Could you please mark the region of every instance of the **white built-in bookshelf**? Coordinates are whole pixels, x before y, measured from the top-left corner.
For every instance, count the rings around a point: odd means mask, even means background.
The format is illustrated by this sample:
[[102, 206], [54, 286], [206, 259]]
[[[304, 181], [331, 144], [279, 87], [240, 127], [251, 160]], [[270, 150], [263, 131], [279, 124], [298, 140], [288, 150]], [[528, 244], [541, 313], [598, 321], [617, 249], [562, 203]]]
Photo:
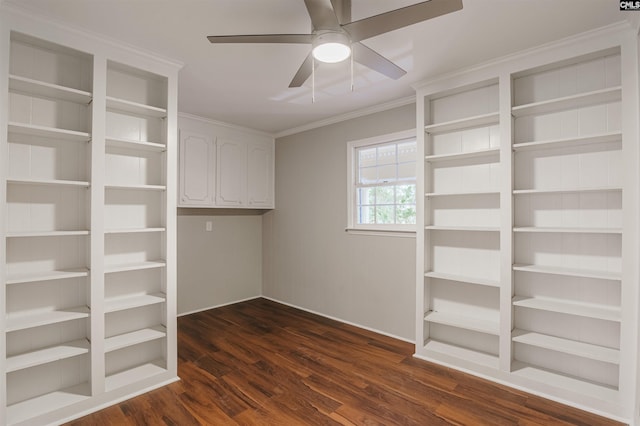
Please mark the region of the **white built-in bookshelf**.
[[[618, 49], [572, 63], [563, 63], [556, 67], [537, 68], [513, 74], [513, 170], [514, 247], [513, 302], [513, 358], [518, 368], [512, 368], [514, 375], [525, 369], [529, 375], [538, 371], [588, 383], [616, 391], [620, 391], [621, 283], [623, 218], [622, 203], [623, 197], [621, 56]], [[566, 268], [574, 274], [546, 273], [550, 268]]]
[[79, 401], [88, 399], [90, 395], [91, 370], [90, 351], [91, 292], [89, 251], [90, 247], [91, 119], [93, 61], [91, 56], [12, 32], [10, 42], [9, 71], [9, 115], [4, 147], [8, 155], [4, 177], [7, 218], [4, 238], [6, 250], [4, 286], [6, 347], [4, 369], [6, 393], [6, 424], [16, 423], [47, 411], [46, 400], [58, 401], [64, 399]]
[[[167, 371], [167, 303], [166, 255], [165, 238], [167, 214], [166, 148], [166, 144], [167, 92], [167, 78], [108, 60], [106, 86], [106, 141], [105, 145], [104, 210], [105, 254], [104, 263], [105, 361], [105, 388], [110, 391], [147, 377]], [[150, 233], [156, 234], [154, 238], [145, 238]]]
[[0, 50], [9, 67], [0, 73], [5, 87], [7, 114], [2, 114], [0, 147], [7, 155], [0, 166], [2, 212], [0, 231], [3, 247], [0, 278], [4, 292], [0, 323], [5, 342], [0, 355], [2, 370], [0, 424], [54, 424], [123, 398], [176, 380], [175, 291], [176, 82], [177, 64], [135, 53], [95, 39], [69, 38], [63, 30], [32, 24], [21, 18], [10, 21]]
[[418, 205], [416, 339], [416, 356], [538, 392], [555, 399], [622, 419], [632, 419], [635, 410], [637, 337], [638, 273], [637, 209], [638, 130], [628, 123], [637, 122], [637, 61], [620, 46], [625, 43], [637, 44], [635, 38], [626, 39], [624, 30], [609, 30], [557, 46], [549, 46], [477, 69], [417, 85], [417, 116], [421, 163], [418, 169], [419, 188], [424, 194]]
[[464, 350], [466, 355], [485, 365], [497, 367], [499, 326], [500, 204], [498, 178], [500, 136], [498, 106], [498, 87], [497, 79], [467, 90], [429, 99], [427, 108], [429, 119], [424, 121], [424, 178], [420, 177], [424, 184], [423, 232], [425, 241], [422, 274], [424, 283], [421, 306], [424, 328], [423, 349], [430, 351]]

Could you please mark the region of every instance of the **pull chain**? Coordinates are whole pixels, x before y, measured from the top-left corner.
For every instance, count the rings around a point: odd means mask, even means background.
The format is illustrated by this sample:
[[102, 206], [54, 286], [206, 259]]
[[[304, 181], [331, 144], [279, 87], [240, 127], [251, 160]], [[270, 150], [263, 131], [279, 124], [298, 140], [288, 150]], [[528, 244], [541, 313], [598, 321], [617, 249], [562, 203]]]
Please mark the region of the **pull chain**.
[[350, 56], [350, 64], [351, 82], [351, 92], [355, 91], [354, 90], [354, 67], [353, 50]]
[[316, 58], [312, 57], [312, 103], [315, 103], [315, 59]]

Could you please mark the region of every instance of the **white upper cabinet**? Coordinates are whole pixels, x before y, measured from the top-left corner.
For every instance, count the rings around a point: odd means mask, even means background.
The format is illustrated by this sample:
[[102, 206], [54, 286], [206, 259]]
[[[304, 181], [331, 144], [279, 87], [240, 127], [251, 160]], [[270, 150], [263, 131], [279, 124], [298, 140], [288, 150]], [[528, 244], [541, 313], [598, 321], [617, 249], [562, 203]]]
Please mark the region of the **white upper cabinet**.
[[181, 129], [179, 172], [180, 179], [179, 188], [179, 207], [206, 207], [268, 209], [274, 207], [274, 145], [273, 140], [240, 138], [214, 137]]
[[180, 131], [180, 157], [179, 164], [180, 190], [179, 204], [185, 206], [208, 206], [212, 205], [215, 199], [215, 147], [214, 140], [210, 137], [186, 131]]

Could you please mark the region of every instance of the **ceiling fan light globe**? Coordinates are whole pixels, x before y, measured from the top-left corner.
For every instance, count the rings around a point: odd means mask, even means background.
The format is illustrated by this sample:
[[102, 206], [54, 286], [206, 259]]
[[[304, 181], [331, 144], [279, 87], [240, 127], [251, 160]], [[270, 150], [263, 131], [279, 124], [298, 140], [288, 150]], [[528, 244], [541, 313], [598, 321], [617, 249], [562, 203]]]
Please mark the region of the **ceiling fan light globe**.
[[343, 61], [351, 55], [350, 41], [346, 35], [338, 32], [329, 32], [318, 35], [315, 39], [313, 43], [312, 55], [316, 60], [327, 63], [335, 63]]
[[349, 57], [351, 53], [350, 47], [340, 43], [325, 43], [318, 46], [313, 49], [313, 55], [316, 60], [327, 63], [335, 63], [343, 61]]

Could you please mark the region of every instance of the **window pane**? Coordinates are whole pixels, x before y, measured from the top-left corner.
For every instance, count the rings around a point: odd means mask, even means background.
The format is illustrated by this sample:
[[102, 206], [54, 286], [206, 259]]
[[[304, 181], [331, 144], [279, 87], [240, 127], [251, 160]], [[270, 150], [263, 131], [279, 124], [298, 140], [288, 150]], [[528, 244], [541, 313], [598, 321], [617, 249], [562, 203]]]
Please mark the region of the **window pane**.
[[375, 224], [375, 206], [364, 206], [358, 208], [358, 224]]
[[375, 196], [375, 188], [359, 188], [357, 192], [358, 197], [357, 202], [358, 205], [375, 205], [376, 201]]
[[359, 177], [358, 182], [361, 184], [366, 184], [375, 183], [377, 179], [377, 168], [373, 167], [368, 167], [370, 168], [363, 168], [359, 169]]
[[396, 179], [396, 170], [397, 166], [394, 164], [388, 165], [378, 167], [378, 182], [394, 182]]
[[358, 163], [359, 167], [366, 167], [375, 166], [376, 162], [376, 148], [367, 148], [363, 149], [358, 149]]
[[376, 211], [376, 224], [396, 224], [394, 215], [395, 206], [391, 205], [392, 206], [377, 206]]
[[412, 162], [416, 162], [417, 145], [415, 141], [409, 142], [398, 143], [398, 163]]
[[376, 204], [379, 205], [385, 205], [383, 204], [391, 205], [395, 203], [395, 186], [380, 186], [376, 188]]
[[406, 205], [398, 205], [396, 208], [396, 220], [398, 224], [416, 224], [416, 209], [415, 205], [404, 204]]
[[409, 180], [414, 181], [416, 178], [416, 167], [415, 162], [411, 163], [398, 164], [398, 180]]
[[379, 146], [377, 149], [377, 165], [394, 164], [397, 162], [396, 153], [396, 144], [391, 144], [389, 145]]
[[415, 206], [416, 202], [416, 185], [398, 185], [396, 188], [396, 192], [397, 196], [396, 203], [399, 204], [411, 204]]

